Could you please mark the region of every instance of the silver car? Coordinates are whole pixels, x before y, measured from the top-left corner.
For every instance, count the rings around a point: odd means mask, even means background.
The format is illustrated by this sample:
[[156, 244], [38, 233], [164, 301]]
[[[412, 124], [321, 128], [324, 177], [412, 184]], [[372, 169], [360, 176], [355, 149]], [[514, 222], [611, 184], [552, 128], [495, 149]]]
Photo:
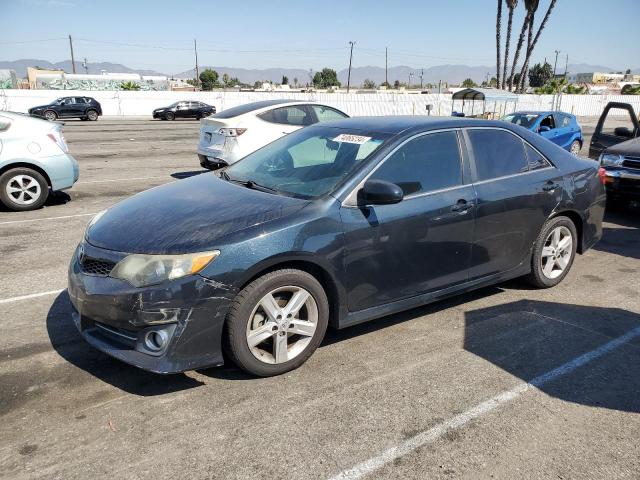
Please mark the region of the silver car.
[[0, 202], [11, 210], [18, 211], [38, 209], [44, 204], [50, 192], [70, 188], [78, 180], [79, 174], [78, 162], [69, 154], [68, 148], [62, 133], [62, 124], [49, 122], [17, 113], [0, 111]]

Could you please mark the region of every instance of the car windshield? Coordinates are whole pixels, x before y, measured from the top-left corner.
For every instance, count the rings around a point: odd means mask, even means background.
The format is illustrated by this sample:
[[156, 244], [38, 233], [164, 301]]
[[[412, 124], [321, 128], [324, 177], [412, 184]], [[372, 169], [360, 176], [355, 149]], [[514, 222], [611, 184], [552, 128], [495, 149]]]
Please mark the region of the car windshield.
[[242, 182], [257, 188], [261, 187], [286, 195], [302, 198], [311, 198], [318, 197], [330, 192], [376, 150], [391, 135], [379, 133], [362, 132], [350, 129], [320, 126], [306, 128], [290, 134], [250, 154], [240, 161], [227, 168], [223, 177], [230, 181]]
[[519, 125], [526, 128], [531, 128], [539, 117], [539, 114], [533, 114], [515, 113], [508, 115], [504, 116], [501, 120]]

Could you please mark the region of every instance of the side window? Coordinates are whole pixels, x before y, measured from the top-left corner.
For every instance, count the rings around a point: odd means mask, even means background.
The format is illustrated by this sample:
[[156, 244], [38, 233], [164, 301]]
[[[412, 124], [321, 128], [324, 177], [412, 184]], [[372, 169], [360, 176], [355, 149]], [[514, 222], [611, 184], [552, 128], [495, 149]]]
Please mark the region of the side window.
[[631, 138], [630, 136], [620, 135], [625, 127], [629, 132], [633, 132], [635, 127], [629, 112], [628, 110], [621, 108], [611, 108], [608, 112], [603, 122], [601, 133], [607, 135], [616, 136], [622, 138]]
[[549, 162], [539, 153], [529, 145], [525, 143], [525, 147], [529, 170], [534, 170], [550, 166]]
[[541, 121], [540, 126], [541, 127], [545, 126], [550, 128], [551, 129], [557, 128], [555, 126], [554, 118], [553, 120], [553, 115], [548, 115]]
[[469, 129], [467, 133], [471, 142], [475, 160], [476, 170], [479, 181], [520, 173], [528, 170], [527, 161], [522, 140], [518, 137], [504, 130], [490, 129]]
[[462, 184], [462, 167], [457, 136], [455, 132], [442, 132], [421, 136], [408, 142], [391, 155], [373, 174], [371, 178], [389, 181], [401, 187], [405, 195], [427, 192], [455, 186]]
[[340, 112], [332, 108], [321, 105], [313, 105], [312, 108], [317, 117], [319, 122], [343, 119], [348, 117]]
[[66, 105], [70, 105], [75, 103], [75, 101], [73, 97], [67, 97], [63, 99], [64, 104]]
[[259, 115], [260, 118], [268, 122], [287, 125], [302, 126], [310, 125], [312, 122], [311, 115], [304, 106], [300, 105], [301, 106], [294, 106], [277, 108]]
[[75, 97], [75, 103], [78, 104], [84, 104], [86, 103], [84, 98], [82, 97]]
[[571, 118], [565, 115], [562, 115], [561, 118], [561, 127], [569, 127], [571, 123]]

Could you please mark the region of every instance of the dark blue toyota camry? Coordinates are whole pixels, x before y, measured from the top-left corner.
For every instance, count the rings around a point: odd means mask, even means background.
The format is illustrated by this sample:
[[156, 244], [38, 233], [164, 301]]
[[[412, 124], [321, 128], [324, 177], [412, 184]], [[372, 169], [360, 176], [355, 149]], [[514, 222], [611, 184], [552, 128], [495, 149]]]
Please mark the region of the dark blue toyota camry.
[[93, 346], [125, 362], [153, 372], [171, 373], [223, 364], [223, 352], [240, 367], [258, 376], [277, 375], [300, 366], [320, 344], [328, 326], [342, 328], [523, 275], [537, 288], [553, 287], [565, 278], [577, 253], [583, 253], [600, 238], [605, 196], [596, 162], [576, 157], [538, 135], [514, 124], [461, 118], [381, 117], [347, 119], [308, 127], [269, 144], [230, 167], [148, 190], [121, 202], [93, 218], [69, 268], [69, 294], [74, 307], [74, 320], [83, 337]]

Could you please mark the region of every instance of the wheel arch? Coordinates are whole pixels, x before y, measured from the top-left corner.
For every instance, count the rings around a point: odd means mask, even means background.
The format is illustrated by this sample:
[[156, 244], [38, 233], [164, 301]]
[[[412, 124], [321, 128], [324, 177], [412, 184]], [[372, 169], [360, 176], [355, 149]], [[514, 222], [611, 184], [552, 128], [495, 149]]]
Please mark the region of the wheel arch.
[[311, 255], [299, 256], [273, 257], [262, 262], [254, 268], [249, 271], [239, 284], [238, 291], [242, 290], [243, 288], [256, 279], [270, 272], [288, 268], [300, 270], [310, 274], [321, 284], [327, 296], [329, 304], [329, 325], [338, 327], [339, 320], [345, 313], [344, 291], [340, 282], [327, 266], [318, 261]]
[[27, 168], [36, 171], [42, 175], [46, 180], [50, 189], [52, 186], [51, 180], [46, 171], [37, 165], [32, 163], [17, 161], [0, 167], [0, 176], [6, 172], [12, 169], [17, 168]]

